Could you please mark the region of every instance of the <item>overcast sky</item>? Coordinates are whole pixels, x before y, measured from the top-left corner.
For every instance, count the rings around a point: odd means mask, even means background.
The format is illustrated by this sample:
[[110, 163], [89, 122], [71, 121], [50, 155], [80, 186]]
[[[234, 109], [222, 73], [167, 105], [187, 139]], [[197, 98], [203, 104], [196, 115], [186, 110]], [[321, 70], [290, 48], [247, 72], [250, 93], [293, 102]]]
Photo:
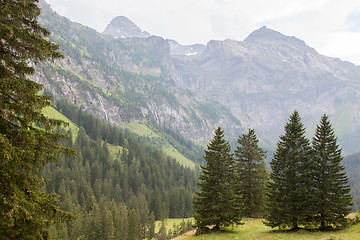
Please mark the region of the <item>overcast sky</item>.
[[360, 65], [360, 0], [218, 0], [46, 0], [56, 12], [74, 21], [102, 32], [110, 21], [117, 16], [125, 16], [142, 29], [153, 35], [175, 40], [181, 44], [190, 44], [201, 43], [205, 44], [212, 39], [218, 40], [231, 39], [242, 41], [253, 31], [263, 26], [273, 29], [289, 36], [294, 36], [305, 41], [307, 45], [314, 48], [320, 53], [328, 56], [335, 57]]

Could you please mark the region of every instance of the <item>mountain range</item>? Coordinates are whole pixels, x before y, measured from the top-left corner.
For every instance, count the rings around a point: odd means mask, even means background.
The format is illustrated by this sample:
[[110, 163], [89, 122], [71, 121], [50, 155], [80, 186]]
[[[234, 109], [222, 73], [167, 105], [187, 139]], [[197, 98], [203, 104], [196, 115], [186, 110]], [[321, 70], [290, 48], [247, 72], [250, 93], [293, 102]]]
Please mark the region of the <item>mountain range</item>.
[[142, 30], [125, 17], [115, 17], [102, 33], [81, 25], [57, 14], [43, 1], [39, 1], [42, 9], [41, 23], [52, 32], [51, 40], [59, 44], [64, 58], [53, 63], [40, 64], [33, 79], [44, 85], [47, 92], [58, 97], [64, 97], [84, 110], [92, 112], [112, 124], [120, 126], [133, 121], [144, 121], [150, 124], [157, 124], [180, 133], [189, 139], [200, 142], [209, 140], [215, 128], [221, 126], [229, 137], [235, 139], [249, 128], [255, 129], [263, 147], [272, 150], [290, 114], [297, 108], [310, 136], [324, 113], [328, 114], [345, 153], [353, 153], [357, 151], [357, 143], [360, 139], [360, 67], [348, 62], [322, 55], [299, 39], [284, 35], [265, 26], [251, 33], [244, 41], [230, 40], [210, 40], [206, 46], [199, 44], [184, 46], [175, 41], [152, 35]]

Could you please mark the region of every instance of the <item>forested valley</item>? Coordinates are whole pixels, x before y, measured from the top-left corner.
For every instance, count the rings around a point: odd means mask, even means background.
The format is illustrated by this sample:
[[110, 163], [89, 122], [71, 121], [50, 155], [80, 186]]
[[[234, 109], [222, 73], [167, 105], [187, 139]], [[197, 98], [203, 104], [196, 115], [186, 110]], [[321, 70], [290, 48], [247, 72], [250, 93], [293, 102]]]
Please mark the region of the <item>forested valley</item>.
[[[155, 221], [167, 218], [184, 218], [193, 216], [193, 194], [198, 189], [197, 185], [199, 172], [182, 166], [175, 160], [165, 156], [160, 150], [156, 150], [142, 139], [126, 130], [112, 126], [90, 113], [86, 113], [63, 99], [55, 101], [54, 107], [79, 127], [78, 135], [74, 137], [69, 129], [70, 137], [62, 142], [64, 146], [75, 148], [78, 157], [63, 157], [58, 162], [46, 166], [43, 171], [44, 178], [49, 180], [45, 187], [46, 191], [50, 193], [55, 192], [60, 196], [60, 207], [78, 216], [75, 221], [65, 222], [51, 228], [51, 233], [55, 238], [64, 239], [75, 239], [82, 237], [89, 239], [135, 239], [152, 238], [161, 234], [166, 235], [167, 231], [163, 228], [163, 233], [155, 230]], [[345, 162], [350, 178], [350, 184], [355, 187], [352, 191], [354, 197], [354, 210], [358, 209], [358, 185], [356, 178], [358, 155], [346, 157]], [[261, 200], [249, 211], [260, 210], [262, 205]], [[241, 209], [251, 206], [252, 202], [241, 207]], [[192, 229], [189, 224], [186, 229]], [[238, 147], [236, 151], [243, 151]], [[193, 151], [194, 156], [199, 154]], [[176, 133], [171, 133], [177, 138]], [[264, 188], [261, 193], [265, 194]], [[194, 149], [190, 145], [189, 149]], [[185, 229], [185, 225], [181, 228]]]
[[[55, 25], [60, 35], [54, 35], [37, 21], [41, 11], [38, 0], [15, 1], [1, 1], [0, 26], [0, 239], [165, 239], [179, 235], [192, 227], [192, 222], [184, 222], [167, 231], [164, 219], [194, 217], [196, 229], [205, 234], [212, 225], [217, 230], [230, 226], [241, 225], [244, 218], [264, 218], [268, 227], [290, 230], [303, 229], [313, 231], [338, 230], [360, 221], [358, 214], [349, 221], [349, 213], [360, 209], [359, 171], [360, 153], [344, 157], [333, 128], [325, 113], [316, 129], [312, 144], [305, 134], [305, 128], [297, 111], [291, 115], [278, 142], [276, 151], [270, 157], [270, 168], [266, 168], [265, 158], [266, 152], [260, 146], [254, 129], [250, 128], [248, 134], [242, 133], [246, 128], [229, 110], [214, 99], [203, 102], [198, 92], [178, 87], [171, 75], [172, 64], [165, 68], [161, 59], [171, 60], [168, 42], [157, 37], [148, 39], [162, 43], [165, 55], [153, 59], [152, 51], [146, 53], [146, 49], [155, 50], [159, 45], [149, 45], [137, 50], [136, 43], [119, 42], [116, 38], [102, 36], [95, 31], [63, 19], [55, 22], [55, 13], [41, 23]], [[188, 139], [207, 141], [211, 128], [215, 125], [224, 125], [233, 130], [231, 138], [242, 132], [238, 139], [236, 148], [232, 148], [220, 126], [205, 150]], [[121, 127], [127, 124], [148, 124], [148, 130], [162, 136], [154, 139], [151, 135], [136, 135]], [[161, 150], [164, 145], [169, 146], [171, 151], [191, 162], [191, 167], [187, 167]], [[258, 115], [264, 116], [249, 105], [252, 101], [247, 93], [244, 104]], [[352, 131], [351, 146], [356, 145], [358, 131]], [[68, 37], [78, 43], [89, 42], [88, 46], [77, 47]], [[69, 47], [62, 53], [59, 49], [64, 42]], [[148, 66], [144, 71], [137, 71], [138, 66]], [[44, 70], [35, 69], [44, 61]], [[352, 127], [346, 122], [340, 121], [341, 126]], [[161, 220], [161, 226], [156, 229], [155, 222]], [[112, 50], [109, 46], [117, 46], [117, 54]], [[101, 111], [105, 113], [103, 119], [98, 118]], [[102, 58], [98, 54], [100, 49], [104, 49]], [[103, 110], [111, 110], [112, 118]], [[257, 106], [264, 107], [263, 103], [255, 101]], [[216, 92], [224, 97], [228, 92]], [[269, 135], [269, 140], [275, 142], [275, 137]], [[50, 39], [58, 39], [60, 43], [55, 43]], [[213, 94], [205, 91], [203, 96]], [[67, 51], [76, 55], [67, 55]]]
[[[196, 188], [197, 176], [196, 171], [183, 167], [173, 159], [167, 157], [160, 151], [141, 141], [134, 135], [125, 130], [114, 127], [88, 113], [84, 112], [63, 100], [58, 100], [56, 107], [77, 125], [80, 129], [73, 143], [73, 136], [63, 141], [63, 145], [76, 149], [77, 157], [63, 157], [56, 163], [47, 165], [42, 172], [45, 179], [50, 179], [45, 188], [48, 193], [56, 192], [60, 197], [60, 205], [62, 209], [77, 215], [77, 220], [61, 224], [51, 229], [52, 235], [57, 239], [142, 239], [147, 237], [151, 239], [155, 233], [155, 221], [167, 218], [182, 218], [191, 217], [193, 213], [192, 195]], [[112, 154], [108, 151], [111, 147], [117, 149], [116, 153]]]
[[[51, 229], [51, 233], [55, 238], [64, 239], [75, 239], [82, 237], [89, 239], [139, 239], [156, 237], [160, 233], [165, 236], [167, 231], [162, 229], [165, 234], [155, 230], [155, 221], [167, 218], [184, 218], [193, 216], [193, 194], [198, 189], [197, 184], [200, 171], [182, 167], [175, 159], [168, 158], [159, 150], [154, 149], [150, 144], [145, 143], [148, 139], [142, 139], [126, 130], [112, 126], [90, 113], [85, 112], [63, 99], [55, 101], [54, 107], [79, 127], [78, 135], [74, 137], [69, 129], [70, 138], [63, 141], [64, 146], [75, 148], [77, 154], [77, 158], [67, 157], [61, 158], [58, 163], [47, 165], [43, 171], [44, 178], [50, 180], [45, 187], [46, 191], [50, 193], [55, 192], [60, 196], [60, 205], [62, 209], [77, 215], [77, 220], [59, 224]], [[350, 183], [353, 187], [354, 202], [353, 209], [358, 210], [359, 193], [356, 172], [358, 172], [358, 153], [345, 158], [346, 169], [350, 178]], [[243, 209], [247, 208], [260, 210], [264, 200], [258, 199], [256, 205], [250, 208], [252, 201], [241, 207], [243, 214]], [[173, 132], [174, 138], [180, 139]], [[265, 195], [265, 188], [260, 193]], [[242, 149], [237, 147], [236, 153]], [[243, 189], [248, 191], [253, 187]], [[194, 156], [199, 153], [193, 151]], [[194, 149], [190, 145], [189, 149]], [[250, 196], [247, 192], [245, 196]], [[191, 229], [190, 224], [187, 229]], [[185, 229], [185, 225], [181, 228]]]

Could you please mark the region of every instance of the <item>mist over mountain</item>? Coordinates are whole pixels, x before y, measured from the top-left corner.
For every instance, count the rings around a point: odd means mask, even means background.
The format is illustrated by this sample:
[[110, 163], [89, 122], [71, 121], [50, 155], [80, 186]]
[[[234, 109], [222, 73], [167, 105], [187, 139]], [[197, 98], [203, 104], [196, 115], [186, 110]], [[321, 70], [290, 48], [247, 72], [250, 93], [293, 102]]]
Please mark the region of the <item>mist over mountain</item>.
[[318, 122], [321, 115], [327, 113], [333, 123], [343, 145], [346, 150], [351, 151], [343, 137], [345, 135], [358, 138], [359, 119], [357, 114], [359, 107], [359, 87], [360, 67], [348, 62], [344, 62], [338, 59], [324, 56], [295, 37], [289, 37], [268, 28], [263, 27], [251, 33], [244, 41], [227, 40], [221, 41], [210, 41], [205, 51], [200, 54], [183, 58], [174, 57], [174, 65], [176, 70], [181, 73], [181, 77], [177, 78], [177, 84], [197, 92], [198, 97], [210, 98], [227, 107], [240, 121], [244, 128], [253, 127], [262, 137], [275, 139], [280, 134], [289, 114], [295, 109], [299, 111], [311, 136], [312, 130]]
[[52, 40], [60, 45], [65, 58], [54, 64], [43, 65], [34, 79], [41, 83], [56, 96], [64, 96], [83, 109], [94, 113], [112, 123], [120, 126], [124, 123], [144, 120], [156, 123], [179, 132], [188, 138], [197, 141], [208, 140], [217, 126], [224, 128], [227, 135], [236, 137], [249, 128], [254, 128], [261, 140], [261, 144], [269, 149], [274, 148], [276, 142], [290, 113], [297, 109], [302, 117], [309, 136], [313, 136], [313, 130], [323, 114], [328, 114], [345, 152], [350, 153], [357, 151], [356, 143], [359, 139], [360, 121], [360, 67], [348, 62], [322, 55], [299, 39], [284, 35], [276, 31], [263, 27], [251, 33], [244, 41], [228, 40], [221, 41], [211, 40], [206, 46], [199, 44], [184, 46], [173, 40], [168, 40], [146, 33], [125, 17], [117, 17], [111, 21], [102, 34], [60, 16], [53, 12], [49, 6], [41, 2], [43, 10], [42, 19], [44, 26], [53, 33]]

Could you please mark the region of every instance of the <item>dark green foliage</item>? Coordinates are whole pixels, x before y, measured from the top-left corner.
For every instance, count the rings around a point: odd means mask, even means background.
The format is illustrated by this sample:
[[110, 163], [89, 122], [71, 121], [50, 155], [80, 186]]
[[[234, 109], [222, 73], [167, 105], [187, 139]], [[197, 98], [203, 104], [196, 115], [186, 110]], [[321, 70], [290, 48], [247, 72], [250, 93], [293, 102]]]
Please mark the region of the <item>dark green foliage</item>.
[[158, 236], [158, 240], [166, 240], [167, 238], [167, 236], [166, 225], [164, 221], [163, 222], [162, 220], [161, 225]]
[[285, 127], [285, 134], [281, 136], [277, 145], [277, 149], [270, 163], [272, 170], [268, 187], [267, 215], [265, 224], [272, 227], [288, 227], [296, 229], [301, 225], [306, 224], [308, 216], [312, 215], [309, 208], [313, 203], [313, 186], [311, 176], [311, 170], [313, 167], [311, 164], [311, 149], [309, 141], [305, 136], [305, 129], [301, 121], [299, 114], [296, 110], [290, 117], [288, 122]]
[[47, 227], [53, 223], [72, 218], [71, 215], [60, 210], [57, 205], [58, 201], [56, 195], [43, 193], [39, 189], [45, 181], [39, 174], [39, 169], [48, 163], [56, 160], [56, 155], [60, 153], [75, 154], [72, 150], [64, 148], [57, 142], [66, 136], [52, 132], [57, 126], [64, 125], [64, 122], [47, 118], [41, 113], [43, 107], [50, 105], [50, 98], [39, 94], [42, 86], [28, 79], [30, 75], [34, 73], [34, 63], [58, 58], [62, 55], [57, 51], [59, 46], [45, 39], [51, 34], [48, 30], [40, 26], [37, 19], [40, 13], [36, 0], [1, 0], [0, 6], [0, 136], [0, 237], [10, 239], [48, 239]]
[[124, 139], [128, 137], [131, 134], [126, 131], [121, 130], [114, 126], [109, 125], [108, 123], [97, 118], [91, 113], [84, 112], [80, 108], [75, 105], [71, 104], [65, 99], [60, 99], [56, 101], [56, 106], [57, 110], [64, 114], [66, 116], [73, 122], [79, 126], [82, 126], [91, 139], [95, 139], [106, 141], [109, 143], [120, 146], [124, 146]]
[[[192, 204], [192, 195], [196, 187], [196, 176], [194, 171], [181, 166], [173, 159], [166, 158], [162, 153], [140, 142], [134, 136], [127, 132], [108, 125], [92, 115], [85, 113], [80, 110], [70, 111], [71, 105], [65, 102], [62, 106], [63, 113], [71, 113], [76, 122], [82, 124], [76, 140], [72, 147], [78, 151], [78, 157], [74, 159], [65, 158], [55, 165], [47, 166], [43, 172], [44, 176], [53, 179], [46, 186], [47, 191], [59, 193], [62, 208], [73, 212], [79, 215], [78, 219], [73, 223], [65, 224], [52, 231], [53, 236], [63, 239], [74, 239], [78, 238], [93, 239], [143, 239], [154, 235], [154, 221], [171, 216], [176, 217], [189, 217], [193, 215]], [[108, 143], [110, 141], [114, 143], [122, 142], [123, 149], [114, 155], [110, 153]], [[91, 127], [82, 128], [86, 125], [92, 126], [96, 122], [99, 131], [94, 132]], [[87, 132], [91, 133], [95, 139], [90, 138]], [[171, 202], [173, 197], [180, 197], [175, 201]], [[109, 224], [104, 224], [105, 220]]]
[[314, 208], [313, 212], [316, 223], [320, 225], [322, 229], [336, 225], [341, 224], [346, 222], [346, 216], [351, 212], [351, 204], [352, 198], [350, 194], [350, 187], [348, 184], [348, 179], [344, 170], [345, 169], [341, 164], [342, 160], [341, 149], [337, 143], [337, 139], [334, 133], [334, 131], [328, 119], [327, 115], [323, 115], [319, 125], [317, 126], [313, 140], [313, 160], [315, 165], [314, 172], [314, 183], [316, 191], [315, 197], [317, 201], [312, 205]]
[[199, 178], [200, 191], [196, 193], [194, 201], [195, 212], [194, 217], [196, 222], [196, 226], [200, 229], [210, 225], [216, 225], [217, 228], [224, 226], [228, 226], [232, 224], [238, 224], [241, 220], [238, 213], [238, 205], [235, 201], [235, 195], [231, 184], [233, 181], [233, 160], [229, 143], [224, 138], [224, 131], [219, 127], [215, 132], [215, 136], [208, 145], [208, 148], [205, 152], [204, 158], [207, 164], [206, 167], [202, 166], [202, 173]]
[[237, 142], [239, 145], [234, 152], [235, 158], [235, 176], [234, 186], [240, 202], [242, 203], [242, 208], [241, 215], [245, 217], [261, 217], [265, 213], [263, 213], [265, 201], [267, 174], [264, 161], [266, 154], [258, 145], [259, 140], [256, 138], [255, 130], [249, 129], [248, 133], [239, 137]]
[[268, 186], [268, 214], [266, 224], [272, 227], [285, 227], [298, 228], [300, 224], [306, 226], [319, 227], [323, 230], [341, 225], [346, 223], [346, 216], [351, 212], [351, 204], [352, 198], [350, 194], [350, 188], [346, 174], [345, 169], [341, 164], [342, 160], [341, 149], [337, 143], [337, 139], [328, 118], [325, 113], [316, 129], [311, 151], [309, 149], [309, 145], [308, 141], [304, 136], [305, 131], [301, 123], [298, 113], [295, 111], [290, 117], [289, 122], [285, 127], [285, 135], [280, 137], [277, 150], [271, 163], [272, 171], [271, 176], [271, 180]]
[[129, 215], [128, 224], [128, 230], [127, 239], [132, 240], [134, 240], [139, 239], [140, 231], [140, 217], [138, 213], [133, 209], [130, 213]]

